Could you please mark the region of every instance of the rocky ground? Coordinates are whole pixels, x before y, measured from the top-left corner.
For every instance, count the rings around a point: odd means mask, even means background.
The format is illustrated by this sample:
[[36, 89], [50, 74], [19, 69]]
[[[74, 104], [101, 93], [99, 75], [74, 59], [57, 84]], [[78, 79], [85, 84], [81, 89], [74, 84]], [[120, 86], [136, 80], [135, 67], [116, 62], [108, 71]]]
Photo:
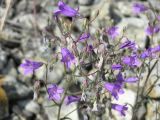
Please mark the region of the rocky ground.
[[[53, 57], [52, 55], [57, 48], [56, 43], [52, 45], [52, 49], [46, 47], [45, 43], [45, 39], [49, 39], [52, 37], [47, 30], [46, 32], [46, 28], [52, 21], [52, 14], [56, 7], [58, 0], [12, 0], [12, 2], [8, 12], [3, 31], [0, 31], [0, 120], [56, 120], [57, 113], [54, 111], [58, 108], [51, 107], [52, 103], [48, 100], [48, 96], [43, 87], [40, 91], [40, 95], [37, 101], [33, 100], [34, 91], [34, 85], [33, 87], [34, 79], [30, 76], [24, 77], [19, 66], [25, 58], [32, 58], [36, 60], [43, 60]], [[132, 5], [135, 0], [64, 0], [72, 6], [79, 8], [80, 13], [90, 19], [94, 18], [99, 9], [99, 15], [94, 21], [92, 25], [91, 34], [95, 32], [96, 28], [100, 28], [104, 27], [108, 25], [108, 21], [113, 20], [114, 23], [121, 28], [126, 27], [127, 31], [126, 32], [128, 38], [135, 40], [138, 45], [144, 49], [146, 36], [143, 30], [147, 27], [148, 21], [147, 17], [144, 15], [137, 16], [132, 13], [131, 8]], [[156, 120], [155, 115], [156, 110], [160, 112], [159, 100], [160, 98], [160, 80], [150, 94], [146, 102], [144, 103], [139, 111], [139, 119]], [[129, 89], [125, 89], [126, 93], [120, 97], [119, 103], [128, 103], [134, 105], [135, 100], [136, 96], [136, 87], [127, 85]], [[48, 74], [48, 82], [57, 82], [63, 79], [63, 74], [64, 70], [63, 65], [58, 63], [53, 67], [57, 68]], [[62, 116], [65, 115], [77, 107], [77, 103], [74, 103], [70, 106], [63, 106]], [[0, 18], [3, 18], [6, 8], [5, 0], [0, 0]], [[127, 113], [125, 118], [119, 118], [116, 112], [114, 115], [116, 120], [130, 120], [132, 114], [130, 108]], [[43, 79], [44, 75], [43, 73], [44, 69], [43, 66], [36, 74], [36, 80]], [[152, 3], [154, 7], [160, 10], [160, 0], [148, 0]], [[76, 111], [68, 116], [74, 120], [78, 120], [80, 113]], [[77, 24], [75, 24], [74, 29], [75, 35], [83, 29]], [[50, 27], [57, 35], [59, 32], [54, 24]], [[108, 120], [108, 117], [104, 115], [102, 120]], [[159, 40], [160, 35], [157, 35], [155, 39]], [[147, 0], [141, 1], [147, 4]], [[153, 79], [151, 83], [154, 81]]]

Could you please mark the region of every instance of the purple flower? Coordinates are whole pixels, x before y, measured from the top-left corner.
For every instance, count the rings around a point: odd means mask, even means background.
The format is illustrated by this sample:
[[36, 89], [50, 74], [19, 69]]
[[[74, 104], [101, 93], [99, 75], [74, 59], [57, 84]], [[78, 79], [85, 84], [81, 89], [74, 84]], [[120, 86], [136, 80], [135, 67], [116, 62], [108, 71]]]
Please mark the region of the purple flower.
[[105, 89], [109, 91], [112, 96], [117, 100], [118, 100], [119, 96], [117, 95], [125, 93], [124, 92], [122, 89], [122, 85], [119, 83], [105, 83], [104, 88], [105, 86]]
[[71, 104], [72, 102], [76, 102], [80, 100], [80, 97], [78, 96], [68, 96], [67, 99], [67, 105]]
[[157, 46], [153, 48], [151, 48], [151, 52], [154, 53], [159, 52], [160, 50], [160, 45]]
[[57, 16], [60, 14], [65, 15], [63, 16], [74, 17], [78, 15], [79, 15], [78, 11], [72, 8], [66, 4], [62, 1], [60, 0], [58, 3], [58, 5], [59, 9], [55, 11], [54, 10], [54, 15]]
[[112, 70], [121, 70], [122, 68], [123, 67], [119, 64], [115, 64], [111, 66]]
[[138, 67], [142, 64], [141, 63], [137, 57], [136, 55], [131, 55], [133, 56], [127, 56], [122, 58], [122, 62], [127, 65], [131, 67]]
[[79, 37], [79, 41], [84, 41], [90, 37], [90, 33], [84, 33]]
[[116, 77], [117, 81], [116, 79], [116, 82], [122, 85], [127, 82], [128, 83], [133, 83], [139, 80], [138, 79], [137, 77], [131, 77], [124, 79], [121, 72], [120, 71]]
[[116, 77], [116, 79], [115, 83], [105, 83], [104, 88], [105, 86], [105, 90], [106, 88], [117, 101], [119, 97], [119, 96], [117, 95], [122, 94], [124, 93], [123, 89], [122, 89], [124, 84], [124, 80], [122, 75], [120, 71]]
[[120, 49], [128, 48], [135, 49], [135, 42], [133, 42], [127, 39], [125, 42], [120, 45]]
[[151, 52], [149, 47], [148, 49], [144, 51], [141, 55], [141, 58], [145, 59], [146, 58], [150, 56], [151, 56]]
[[148, 26], [145, 31], [147, 35], [153, 35], [154, 33], [154, 27], [152, 26]]
[[123, 116], [125, 116], [125, 111], [129, 109], [128, 108], [127, 105], [123, 105], [115, 104], [111, 104], [111, 108], [119, 112], [121, 112], [119, 113]]
[[137, 77], [132, 77], [125, 79], [123, 77], [121, 72], [120, 71], [116, 77], [116, 81], [114, 83], [110, 83], [106, 82], [104, 85], [104, 88], [108, 91], [109, 91], [112, 96], [117, 100], [119, 99], [119, 94], [123, 94], [124, 93], [123, 89], [124, 83], [127, 83], [125, 82], [129, 83], [133, 83], [139, 80], [138, 79]]
[[116, 38], [119, 34], [118, 30], [119, 32], [119, 28], [115, 26], [113, 26], [111, 27], [107, 30], [106, 31], [106, 32], [111, 39], [115, 39], [115, 36]]
[[136, 77], [128, 77], [130, 78], [126, 78], [124, 82], [133, 83], [137, 82], [139, 79]]
[[62, 94], [64, 90], [62, 90], [64, 89], [59, 87], [55, 84], [53, 84], [49, 86], [47, 90], [49, 95], [49, 99], [51, 100], [60, 101], [61, 97], [60, 94]]
[[116, 82], [122, 85], [123, 85], [124, 81], [124, 80], [123, 76], [121, 72], [120, 71], [116, 77]]
[[30, 60], [25, 60], [25, 63], [23, 63], [19, 66], [22, 67], [24, 69], [24, 73], [25, 75], [32, 74], [33, 74], [34, 71], [43, 65], [43, 63], [42, 62], [38, 62]]
[[144, 4], [140, 3], [134, 3], [132, 8], [133, 12], [133, 13], [138, 14], [146, 11], [147, 9], [148, 11], [148, 6], [147, 8]]
[[66, 48], [62, 48], [61, 51], [62, 56], [62, 60], [60, 61], [64, 62], [65, 66], [66, 64], [67, 69], [70, 69], [71, 68], [71, 64], [75, 64], [76, 60], [75, 62], [75, 58], [73, 54]]
[[157, 46], [153, 48], [149, 48], [146, 50], [141, 54], [141, 58], [146, 59], [144, 58], [150, 57], [154, 58], [156, 55], [156, 53], [160, 51], [160, 45]]
[[145, 31], [147, 35], [152, 35], [159, 32], [160, 31], [160, 27], [158, 26], [153, 26], [149, 25], [146, 29]]

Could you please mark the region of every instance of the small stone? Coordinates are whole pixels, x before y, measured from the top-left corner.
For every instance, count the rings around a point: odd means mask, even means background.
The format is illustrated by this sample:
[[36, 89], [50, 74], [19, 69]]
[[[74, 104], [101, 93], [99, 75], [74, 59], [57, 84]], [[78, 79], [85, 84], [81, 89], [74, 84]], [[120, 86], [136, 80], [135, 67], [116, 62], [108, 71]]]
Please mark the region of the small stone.
[[25, 106], [25, 110], [26, 110], [32, 113], [37, 114], [40, 112], [40, 107], [35, 101], [31, 101]]
[[24, 117], [28, 120], [34, 120], [36, 117], [37, 116], [33, 113], [26, 110], [24, 110], [23, 113]]
[[12, 101], [17, 100], [28, 98], [31, 98], [32, 100], [33, 96], [33, 92], [30, 88], [23, 84], [18, 82], [15, 82], [13, 79], [13, 82], [14, 84], [5, 83], [3, 86], [6, 91], [7, 95], [9, 100], [14, 100]]
[[0, 70], [1, 72], [4, 68], [4, 66], [7, 62], [7, 58], [8, 54], [7, 52], [2, 50], [1, 48], [1, 44], [0, 46]]
[[94, 2], [94, 0], [78, 0], [78, 3], [81, 5], [87, 5], [85, 6], [92, 5]]

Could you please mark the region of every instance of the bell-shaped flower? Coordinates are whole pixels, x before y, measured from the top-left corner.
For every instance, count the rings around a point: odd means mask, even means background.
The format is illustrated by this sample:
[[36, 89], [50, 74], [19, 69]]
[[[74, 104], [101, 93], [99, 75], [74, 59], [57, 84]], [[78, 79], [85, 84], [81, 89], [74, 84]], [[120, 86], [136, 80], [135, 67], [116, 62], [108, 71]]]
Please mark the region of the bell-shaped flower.
[[60, 0], [58, 3], [58, 7], [59, 9], [55, 11], [54, 10], [54, 15], [57, 16], [60, 14], [61, 14], [68, 17], [75, 17], [79, 15], [78, 11], [69, 6], [62, 1]]
[[66, 104], [68, 105], [72, 103], [73, 102], [75, 102], [80, 101], [81, 97], [77, 96], [72, 96], [74, 95], [70, 96], [67, 96], [67, 103]]
[[116, 77], [116, 79], [115, 83], [105, 83], [105, 86], [104, 84], [105, 89], [109, 91], [112, 96], [117, 100], [118, 100], [119, 96], [119, 94], [123, 94], [125, 92], [123, 90], [124, 80], [122, 75], [120, 71], [119, 73]]
[[66, 48], [62, 48], [61, 51], [62, 57], [61, 61], [64, 62], [64, 63], [69, 71], [70, 67], [71, 69], [71, 65], [76, 63], [76, 61], [74, 55]]
[[109, 28], [106, 30], [107, 35], [112, 39], [115, 39], [119, 34], [119, 28], [117, 26], [113, 26]]
[[61, 95], [64, 91], [64, 89], [60, 87], [59, 87], [55, 84], [51, 84], [53, 85], [50, 85], [47, 89], [49, 95], [49, 99], [52, 100], [58, 101], [57, 102], [61, 100]]
[[128, 109], [127, 105], [123, 105], [115, 104], [111, 104], [111, 108], [117, 111], [123, 116], [125, 116], [125, 111], [129, 110]]
[[160, 52], [160, 45], [157, 46], [152, 48], [149, 48], [143, 52], [142, 51], [141, 58], [143, 58], [144, 59], [148, 57], [154, 58], [155, 57], [157, 52]]
[[141, 63], [137, 56], [136, 55], [132, 55], [130, 56], [126, 56], [122, 58], [122, 62], [127, 65], [131, 67], [138, 67], [142, 64]]
[[112, 96], [117, 100], [118, 100], [119, 96], [119, 94], [123, 94], [124, 92], [122, 88], [122, 85], [119, 83], [105, 83], [104, 88], [109, 91]]
[[23, 63], [20, 65], [21, 69], [22, 67], [24, 71], [24, 75], [33, 74], [33, 72], [42, 66], [43, 64], [44, 63], [40, 62], [29, 60], [25, 60], [25, 63]]
[[135, 49], [136, 47], [135, 46], [135, 42], [133, 42], [127, 39], [125, 42], [120, 45], [120, 49], [130, 48], [131, 49]]

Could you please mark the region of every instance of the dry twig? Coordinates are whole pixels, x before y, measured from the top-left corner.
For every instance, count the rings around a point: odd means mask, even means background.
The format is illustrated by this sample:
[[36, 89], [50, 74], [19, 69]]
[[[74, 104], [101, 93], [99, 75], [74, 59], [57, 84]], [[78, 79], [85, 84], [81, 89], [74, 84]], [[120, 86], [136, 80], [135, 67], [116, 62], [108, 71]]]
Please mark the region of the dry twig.
[[10, 8], [12, 0], [5, 0], [6, 4], [6, 9], [4, 14], [2, 18], [1, 17], [0, 26], [0, 31], [2, 31], [5, 23], [6, 18]]

